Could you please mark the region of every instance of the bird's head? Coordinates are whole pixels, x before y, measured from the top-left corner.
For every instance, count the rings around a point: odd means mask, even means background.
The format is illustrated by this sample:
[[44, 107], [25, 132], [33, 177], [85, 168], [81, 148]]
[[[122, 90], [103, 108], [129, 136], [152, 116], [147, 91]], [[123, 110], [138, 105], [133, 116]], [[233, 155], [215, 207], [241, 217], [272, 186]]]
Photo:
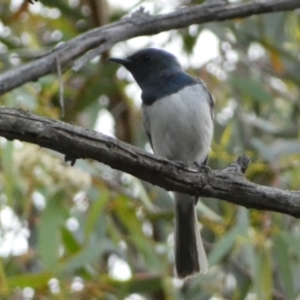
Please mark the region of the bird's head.
[[177, 72], [180, 72], [182, 69], [179, 63], [174, 55], [166, 51], [160, 49], [152, 48], [147, 48], [138, 51], [131, 55], [125, 58], [116, 58], [112, 57], [108, 59], [111, 61], [123, 65], [133, 76], [136, 81], [142, 89], [147, 85], [153, 84], [157, 83], [160, 78], [162, 79]]

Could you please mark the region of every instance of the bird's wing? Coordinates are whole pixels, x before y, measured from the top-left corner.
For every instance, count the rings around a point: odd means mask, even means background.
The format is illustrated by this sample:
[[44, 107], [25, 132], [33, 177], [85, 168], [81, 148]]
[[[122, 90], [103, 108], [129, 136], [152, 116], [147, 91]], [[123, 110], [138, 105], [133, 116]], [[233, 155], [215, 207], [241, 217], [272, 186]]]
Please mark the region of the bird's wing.
[[144, 103], [142, 106], [142, 110], [143, 122], [146, 133], [151, 146], [154, 151], [153, 146], [151, 135], [150, 132], [150, 121], [146, 114], [144, 112], [144, 108], [143, 110]]
[[198, 82], [203, 86], [209, 97], [208, 97], [210, 109], [212, 120], [214, 120], [214, 107], [215, 103], [214, 99], [208, 89], [206, 85], [202, 80], [198, 79]]

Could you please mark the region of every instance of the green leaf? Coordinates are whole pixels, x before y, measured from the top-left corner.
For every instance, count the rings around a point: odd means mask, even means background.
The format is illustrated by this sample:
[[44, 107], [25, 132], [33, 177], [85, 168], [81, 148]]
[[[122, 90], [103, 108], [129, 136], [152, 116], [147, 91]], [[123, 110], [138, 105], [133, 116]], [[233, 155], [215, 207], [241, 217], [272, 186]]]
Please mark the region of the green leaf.
[[84, 233], [86, 242], [89, 239], [91, 234], [95, 227], [97, 221], [100, 217], [104, 217], [101, 215], [110, 197], [110, 196], [107, 190], [102, 190], [100, 196], [96, 201], [92, 203], [89, 209], [89, 211], [85, 224]]
[[111, 243], [107, 240], [100, 240], [102, 241], [93, 242], [87, 247], [82, 249], [79, 253], [77, 253], [69, 258], [64, 262], [61, 264], [60, 271], [64, 273], [65, 272], [72, 272], [76, 270], [84, 267], [88, 264], [90, 264], [98, 260], [99, 260], [100, 255], [106, 250], [110, 244]]
[[127, 281], [109, 280], [109, 282], [118, 292], [118, 299], [123, 299], [128, 295], [134, 293], [140, 294], [141, 293], [149, 293], [157, 291], [161, 291], [163, 287], [162, 285], [162, 281], [160, 276], [150, 276], [145, 274], [145, 276], [137, 276]]
[[259, 154], [267, 161], [269, 162], [273, 162], [277, 160], [277, 158], [273, 150], [270, 146], [259, 139], [253, 138], [251, 141], [251, 146], [255, 149], [256, 149]]
[[129, 238], [134, 244], [138, 250], [138, 252], [142, 255], [145, 262], [149, 269], [149, 270], [153, 271], [160, 272], [166, 267], [167, 263], [164, 263], [164, 262], [154, 250], [154, 242], [153, 242], [145, 237], [141, 237], [133, 235], [132, 234]]
[[0, 296], [3, 295], [3, 296], [8, 294], [9, 290], [9, 288], [6, 275], [5, 272], [3, 263], [3, 259], [1, 257], [0, 259]]
[[81, 247], [79, 243], [74, 236], [71, 231], [70, 231], [66, 228], [64, 226], [62, 227], [61, 228], [61, 233], [63, 244], [65, 248], [69, 253], [73, 254], [77, 252], [81, 249]]
[[130, 198], [130, 201], [127, 197], [120, 195], [114, 202], [116, 209], [115, 207], [115, 212], [118, 216], [126, 228], [132, 235], [137, 236], [144, 236], [144, 234], [142, 230], [141, 222], [137, 217], [134, 203]]
[[280, 233], [277, 237], [274, 238], [274, 248], [273, 246], [274, 251], [275, 261], [279, 271], [278, 274], [280, 277], [282, 281], [282, 286], [286, 295], [288, 299], [295, 299], [295, 290], [293, 282], [293, 277], [291, 268], [292, 262], [291, 258], [288, 251], [289, 249], [283, 234]]
[[255, 267], [256, 270], [254, 280], [254, 288], [257, 294], [257, 299], [271, 300], [272, 298], [272, 267], [271, 262], [270, 251], [269, 250], [265, 248], [260, 248], [262, 249], [259, 249], [257, 254], [255, 258], [256, 258], [256, 262]]
[[271, 144], [271, 148], [274, 153], [277, 157], [283, 155], [289, 155], [293, 154], [298, 153], [300, 152], [300, 144], [299, 140], [289, 139], [278, 139], [273, 143]]
[[162, 267], [162, 263], [158, 255], [154, 250], [155, 243], [148, 237], [144, 233], [142, 229], [142, 221], [138, 219], [136, 212], [135, 206], [131, 199], [123, 196], [120, 196], [115, 200], [116, 208], [117, 206], [116, 213], [122, 222], [128, 232], [128, 238], [131, 243], [138, 249], [139, 254], [141, 254], [146, 263], [152, 271], [161, 271]]
[[238, 236], [245, 234], [245, 232], [244, 228], [238, 225], [236, 225], [223, 236], [214, 246], [212, 251], [210, 252], [209, 257], [209, 264], [212, 265], [218, 264], [231, 250], [232, 246], [233, 247]]
[[13, 195], [15, 180], [15, 178], [12, 171], [13, 171], [12, 166], [12, 157], [14, 149], [13, 144], [12, 142], [8, 141], [6, 141], [3, 151], [2, 161], [4, 178], [4, 183], [5, 181], [4, 187], [4, 191], [6, 196], [8, 200], [8, 204], [12, 206], [13, 206], [13, 199], [14, 199]]
[[17, 276], [14, 276], [7, 278], [8, 285], [12, 288], [18, 287], [23, 288], [27, 287], [36, 288], [42, 288], [46, 286], [47, 286], [48, 282], [54, 275], [46, 272], [47, 273], [31, 274], [25, 274]]
[[59, 248], [59, 239], [60, 227], [63, 221], [62, 205], [62, 201], [60, 193], [54, 196], [48, 200], [47, 205], [45, 209], [42, 213], [40, 223], [38, 227], [39, 248], [39, 252], [43, 265], [46, 270], [54, 270], [58, 266]]
[[237, 77], [233, 77], [232, 82], [233, 86], [241, 92], [248, 97], [250, 97], [254, 100], [256, 100], [261, 103], [268, 103], [272, 105], [273, 108], [273, 98], [270, 94], [266, 92], [263, 86], [261, 81], [255, 80], [251, 78]]
[[44, 4], [46, 6], [55, 7], [60, 10], [60, 12], [64, 14], [65, 17], [82, 18], [83, 16], [79, 9], [66, 4], [62, 1], [56, 0], [40, 0], [40, 2]]

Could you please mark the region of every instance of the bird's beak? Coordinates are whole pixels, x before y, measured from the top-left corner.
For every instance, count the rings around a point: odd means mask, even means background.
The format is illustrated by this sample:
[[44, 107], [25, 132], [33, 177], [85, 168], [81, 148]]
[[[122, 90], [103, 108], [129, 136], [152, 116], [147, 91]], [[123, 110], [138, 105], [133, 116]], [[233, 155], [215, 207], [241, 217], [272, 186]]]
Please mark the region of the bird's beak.
[[110, 57], [112, 58], [108, 58], [108, 60], [118, 64], [120, 64], [126, 67], [127, 66], [129, 65], [130, 61], [129, 59], [125, 58], [118, 58]]

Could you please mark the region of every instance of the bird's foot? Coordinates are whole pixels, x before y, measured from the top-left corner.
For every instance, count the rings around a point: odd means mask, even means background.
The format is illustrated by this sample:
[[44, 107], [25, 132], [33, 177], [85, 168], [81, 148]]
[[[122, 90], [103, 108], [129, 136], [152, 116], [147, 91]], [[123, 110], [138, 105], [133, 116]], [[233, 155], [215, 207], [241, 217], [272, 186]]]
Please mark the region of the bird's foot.
[[180, 167], [184, 168], [188, 168], [189, 167], [188, 164], [187, 164], [182, 161], [177, 160], [175, 161], [177, 165], [178, 164]]
[[203, 163], [204, 164], [199, 164], [198, 162], [194, 162], [195, 165], [197, 170], [200, 172], [201, 171], [203, 171], [207, 173], [209, 170], [210, 172], [210, 169], [207, 165]]

